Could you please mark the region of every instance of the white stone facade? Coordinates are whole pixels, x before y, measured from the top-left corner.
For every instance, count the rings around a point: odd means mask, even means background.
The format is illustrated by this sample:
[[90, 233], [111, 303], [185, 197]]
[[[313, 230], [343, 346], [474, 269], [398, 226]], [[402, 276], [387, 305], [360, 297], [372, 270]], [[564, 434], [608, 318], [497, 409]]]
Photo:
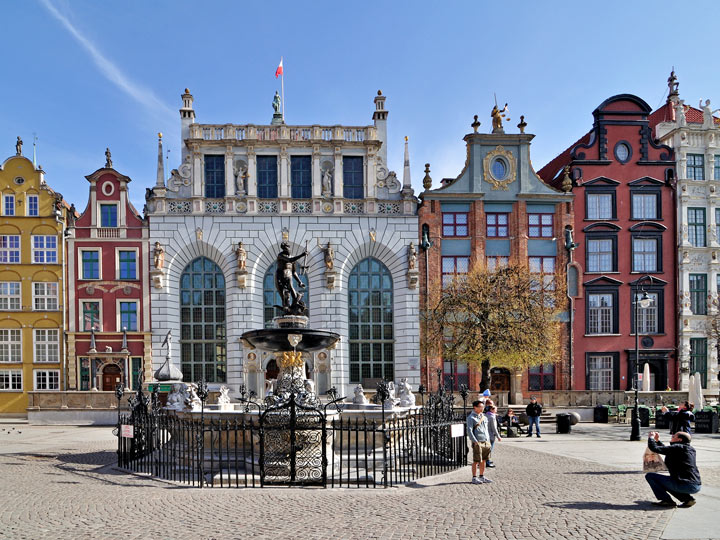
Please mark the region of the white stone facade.
[[[166, 179], [159, 156], [157, 185], [147, 196], [151, 246], [159, 241], [165, 252], [161, 268], [152, 269], [151, 309], [154, 365], [159, 368], [166, 356], [162, 343], [169, 329], [173, 336], [173, 363], [181, 367], [180, 277], [186, 267], [198, 257], [206, 257], [219, 266], [225, 279], [226, 307], [227, 384], [235, 394], [242, 383], [262, 396], [265, 388], [265, 369], [272, 356], [244, 346], [239, 337], [247, 331], [264, 327], [263, 280], [280, 249], [281, 241], [289, 241], [293, 256], [308, 249], [307, 272], [310, 328], [339, 332], [341, 339], [336, 348], [309, 355], [305, 362], [320, 394], [334, 385], [343, 396], [351, 392], [349, 346], [348, 280], [355, 264], [370, 256], [380, 261], [392, 275], [394, 372], [395, 381], [405, 376], [412, 385], [419, 385], [419, 313], [416, 269], [409, 268], [409, 244], [418, 240], [417, 201], [410, 187], [409, 168], [402, 185], [386, 165], [384, 96], [375, 97], [374, 124], [362, 127], [270, 125], [266, 126], [204, 125], [196, 123], [190, 94], [186, 90], [181, 111], [183, 142], [183, 164]], [[225, 155], [225, 188], [223, 197], [205, 198], [205, 155]], [[277, 198], [258, 198], [257, 155], [277, 156]], [[343, 157], [363, 157], [363, 198], [343, 198]], [[292, 173], [290, 164], [293, 156], [311, 156], [311, 196], [303, 199], [292, 198]], [[335, 253], [331, 270], [327, 267], [325, 249], [330, 241]], [[237, 243], [243, 243], [245, 261], [238, 260]]]
[[[676, 160], [677, 189], [678, 301], [678, 348], [680, 371], [680, 390], [688, 390], [690, 374], [698, 370], [692, 361], [691, 340], [706, 340], [706, 378], [704, 386], [708, 395], [718, 395], [718, 344], [712, 328], [714, 319], [718, 319], [718, 281], [720, 277], [720, 245], [718, 235], [720, 204], [718, 197], [720, 190], [720, 130], [714, 121], [709, 107], [705, 110], [688, 107], [679, 97], [674, 77], [671, 76], [670, 96], [663, 113], [662, 109], [653, 114], [665, 114], [663, 119], [656, 125], [654, 136], [674, 149]], [[691, 275], [706, 276], [706, 294], [704, 299], [694, 301], [702, 307], [693, 309], [691, 295]], [[703, 168], [702, 179], [696, 178], [699, 165]], [[704, 239], [698, 236], [699, 228], [704, 228]], [[697, 225], [704, 214], [704, 226]], [[704, 309], [706, 314], [696, 313]]]

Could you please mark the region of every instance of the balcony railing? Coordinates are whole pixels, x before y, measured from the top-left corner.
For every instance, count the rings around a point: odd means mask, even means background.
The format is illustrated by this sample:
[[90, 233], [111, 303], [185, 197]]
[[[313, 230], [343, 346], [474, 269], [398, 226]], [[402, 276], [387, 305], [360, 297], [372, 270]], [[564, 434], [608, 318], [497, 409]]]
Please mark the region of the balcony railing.
[[330, 141], [361, 142], [377, 140], [377, 129], [373, 126], [296, 126], [276, 125], [264, 126], [223, 124], [225, 125], [194, 124], [190, 125], [190, 138], [208, 141], [238, 141], [247, 140], [270, 141]]

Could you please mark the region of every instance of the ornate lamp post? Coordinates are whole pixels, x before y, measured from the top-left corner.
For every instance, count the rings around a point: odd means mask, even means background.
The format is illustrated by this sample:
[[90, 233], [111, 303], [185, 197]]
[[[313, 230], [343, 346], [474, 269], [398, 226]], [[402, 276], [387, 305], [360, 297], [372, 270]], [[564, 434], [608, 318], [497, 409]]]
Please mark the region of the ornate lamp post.
[[634, 401], [634, 407], [632, 412], [630, 441], [637, 441], [641, 440], [640, 431], [638, 388], [639, 347], [639, 308], [647, 309], [652, 303], [652, 299], [645, 290], [642, 290], [642, 297], [638, 298], [640, 291], [635, 291], [634, 310], [635, 340], [635, 357], [633, 373]]

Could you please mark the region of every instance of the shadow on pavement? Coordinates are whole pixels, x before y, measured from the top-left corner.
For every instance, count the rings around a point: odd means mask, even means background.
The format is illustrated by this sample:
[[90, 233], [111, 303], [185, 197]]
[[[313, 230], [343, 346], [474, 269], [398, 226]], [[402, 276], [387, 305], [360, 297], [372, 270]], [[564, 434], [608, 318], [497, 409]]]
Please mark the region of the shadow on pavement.
[[580, 471], [566, 472], [563, 474], [582, 475], [623, 475], [642, 474], [646, 474], [642, 471], [632, 470], [610, 470], [606, 471]]
[[634, 504], [616, 504], [594, 501], [555, 502], [543, 503], [546, 507], [579, 510], [626, 510], [630, 511], [645, 510], [667, 510], [667, 508], [653, 506], [649, 501], [641, 500], [643, 501], [634, 501]]

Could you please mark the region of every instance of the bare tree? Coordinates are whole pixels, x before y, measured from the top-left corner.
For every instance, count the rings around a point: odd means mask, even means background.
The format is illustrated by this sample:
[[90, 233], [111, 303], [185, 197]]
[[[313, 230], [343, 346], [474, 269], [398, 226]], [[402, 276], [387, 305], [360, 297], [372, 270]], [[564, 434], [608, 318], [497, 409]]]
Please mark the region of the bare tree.
[[463, 361], [482, 368], [481, 388], [490, 388], [490, 367], [524, 368], [544, 363], [556, 363], [560, 361], [562, 348], [560, 337], [562, 323], [558, 316], [566, 309], [565, 280], [561, 274], [544, 275], [532, 272], [525, 265], [511, 265], [492, 270], [477, 262], [468, 273], [457, 276], [452, 282], [438, 285], [429, 291], [427, 304], [423, 313], [423, 335], [421, 347], [428, 356]]

